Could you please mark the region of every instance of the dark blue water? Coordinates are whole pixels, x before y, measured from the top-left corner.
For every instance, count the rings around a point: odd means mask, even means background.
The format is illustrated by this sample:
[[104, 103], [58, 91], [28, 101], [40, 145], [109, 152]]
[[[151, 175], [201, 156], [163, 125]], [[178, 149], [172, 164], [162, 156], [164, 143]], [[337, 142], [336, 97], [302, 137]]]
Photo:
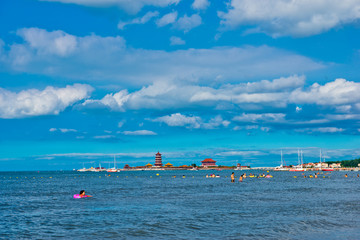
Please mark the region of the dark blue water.
[[[229, 177], [232, 171], [215, 171], [222, 177], [213, 179], [205, 178], [210, 171], [139, 171], [114, 173], [107, 177], [105, 173], [47, 172], [22, 172], [0, 173], [0, 239], [52, 239], [56, 238], [73, 239], [197, 239], [360, 239], [360, 178], [356, 177], [356, 172], [338, 172], [317, 178], [302, 178], [301, 173], [279, 172], [270, 172], [275, 178], [267, 179], [246, 178], [242, 183], [231, 183]], [[94, 198], [73, 199], [72, 195], [78, 193], [82, 188]], [[235, 172], [238, 176], [244, 172]], [[345, 173], [350, 177], [344, 178]]]

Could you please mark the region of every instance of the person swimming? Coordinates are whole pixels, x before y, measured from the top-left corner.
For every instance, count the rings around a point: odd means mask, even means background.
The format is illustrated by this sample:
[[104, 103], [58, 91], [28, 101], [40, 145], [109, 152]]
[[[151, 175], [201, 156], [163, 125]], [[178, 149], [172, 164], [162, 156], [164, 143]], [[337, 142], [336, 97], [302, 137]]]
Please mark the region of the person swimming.
[[93, 197], [90, 195], [85, 195], [85, 190], [81, 190], [79, 194], [76, 194], [72, 197], [76, 198], [80, 198]]
[[242, 174], [239, 178], [239, 182], [242, 182], [243, 180], [243, 176]]
[[235, 182], [235, 179], [234, 172], [232, 172], [231, 177], [231, 182]]

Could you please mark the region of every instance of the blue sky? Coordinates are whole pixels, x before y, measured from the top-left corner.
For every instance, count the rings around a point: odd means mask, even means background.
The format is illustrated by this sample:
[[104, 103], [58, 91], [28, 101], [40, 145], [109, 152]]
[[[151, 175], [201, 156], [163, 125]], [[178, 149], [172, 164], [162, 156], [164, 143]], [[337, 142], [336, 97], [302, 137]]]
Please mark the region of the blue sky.
[[280, 149], [289, 165], [297, 163], [297, 149], [303, 149], [305, 161], [318, 161], [320, 148], [326, 160], [340, 160], [358, 158], [360, 153], [360, 84], [359, 80], [360, 46], [360, 3], [355, 0], [311, 0], [296, 1], [280, 0], [237, 0], [221, 1], [199, 0], [53, 0], [46, 1], [24, 0], [10, 0], [0, 2], [0, 78], [0, 170], [47, 170], [79, 168], [83, 166], [108, 165], [117, 154], [119, 165], [142, 165], [153, 161], [157, 151], [163, 153], [164, 161], [176, 164], [199, 164], [204, 158], [211, 157], [221, 165], [275, 166], [280, 164]]

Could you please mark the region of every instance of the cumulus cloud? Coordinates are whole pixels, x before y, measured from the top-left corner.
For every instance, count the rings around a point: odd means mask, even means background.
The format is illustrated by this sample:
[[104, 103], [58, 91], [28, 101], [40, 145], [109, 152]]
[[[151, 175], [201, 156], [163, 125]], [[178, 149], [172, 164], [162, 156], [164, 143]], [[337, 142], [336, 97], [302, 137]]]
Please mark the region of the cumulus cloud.
[[193, 9], [198, 10], [204, 10], [208, 8], [210, 4], [211, 3], [207, 0], [194, 0], [193, 4], [191, 6]]
[[25, 28], [17, 31], [17, 35], [18, 35], [24, 39], [32, 49], [36, 49], [39, 55], [43, 55], [52, 54], [64, 57], [69, 55], [74, 52], [77, 47], [78, 43], [78, 39], [74, 36], [58, 30], [59, 31], [47, 32], [46, 30], [35, 28]]
[[158, 134], [154, 132], [149, 130], [138, 130], [136, 131], [123, 131], [122, 134], [127, 135], [141, 136], [141, 135], [143, 136], [156, 135]]
[[24, 42], [9, 44], [9, 49], [4, 51], [3, 68], [13, 71], [59, 77], [82, 79], [89, 81], [104, 80], [127, 86], [143, 86], [159, 80], [167, 80], [181, 82], [211, 82], [215, 80], [219, 82], [237, 82], [256, 78], [290, 75], [296, 72], [305, 72], [320, 69], [326, 66], [310, 59], [293, 53], [266, 46], [254, 47], [249, 46], [243, 47], [223, 47], [207, 49], [192, 49], [169, 51], [137, 49], [127, 47], [123, 38], [119, 36], [113, 37], [102, 37], [95, 35], [80, 37], [68, 34], [61, 31], [55, 31], [49, 32], [45, 30], [36, 28], [28, 28], [17, 31]]
[[218, 156], [246, 156], [244, 157], [253, 156], [260, 156], [267, 155], [267, 153], [259, 151], [249, 150], [236, 150], [238, 151], [231, 150], [229, 150], [227, 151], [220, 152], [215, 154]]
[[78, 131], [75, 129], [60, 128], [59, 129], [55, 128], [50, 128], [49, 131], [52, 132], [60, 131], [61, 133], [76, 132]]
[[117, 26], [119, 27], [117, 28], [122, 30], [126, 27], [125, 26], [136, 24], [144, 24], [148, 22], [153, 18], [158, 16], [159, 14], [159, 12], [155, 11], [149, 11], [142, 17], [135, 18], [131, 20], [127, 21], [120, 21]]
[[62, 88], [47, 87], [43, 90], [32, 89], [26, 90], [16, 93], [0, 88], [0, 118], [12, 119], [13, 118], [20, 118], [44, 115], [57, 115], [66, 108], [77, 102], [88, 98], [93, 90], [93, 88], [88, 85], [80, 84], [76, 84]]
[[204, 122], [203, 119], [197, 116], [187, 116], [180, 113], [176, 113], [169, 115], [156, 118], [157, 119], [152, 119], [153, 122], [161, 122], [165, 123], [169, 126], [174, 127], [184, 127], [193, 129], [193, 128], [197, 129], [201, 128], [206, 129], [215, 129], [219, 127], [228, 127], [228, 125], [232, 123], [231, 122], [223, 119], [220, 115], [216, 116], [215, 117], [210, 119], [208, 122]]
[[170, 24], [174, 23], [176, 21], [178, 14], [178, 13], [179, 12], [176, 11], [166, 14], [162, 17], [156, 21], [157, 26], [159, 27], [163, 27]]
[[274, 37], [289, 35], [299, 37], [314, 35], [327, 31], [332, 28], [351, 23], [360, 19], [360, 2], [356, 0], [331, 0], [327, 1], [321, 0], [304, 0], [300, 1], [278, 0], [261, 0], [257, 1], [249, 0], [231, 0], [226, 12], [217, 12], [221, 20], [221, 24], [227, 28], [234, 28], [238, 26], [255, 26], [249, 32], [264, 32]]
[[358, 94], [360, 90], [360, 83], [344, 80], [346, 79], [336, 79], [335, 81], [329, 82], [322, 86], [321, 84], [315, 83], [307, 90], [298, 89], [291, 93], [290, 99], [292, 102], [313, 104], [314, 103], [320, 105], [337, 105], [354, 104], [360, 102], [360, 94]]
[[302, 132], [312, 132], [317, 133], [315, 132], [322, 133], [340, 133], [345, 131], [346, 130], [342, 128], [332, 127], [321, 127], [317, 128], [308, 128], [298, 129], [295, 131]]
[[196, 116], [186, 116], [179, 113], [175, 113], [168, 116], [165, 116], [157, 118], [152, 121], [157, 122], [163, 122], [167, 124], [169, 126], [178, 126], [182, 127], [185, 126], [188, 128], [200, 128], [201, 120], [201, 118]]
[[261, 122], [276, 122], [278, 123], [283, 122], [286, 115], [282, 113], [270, 113], [258, 114], [244, 113], [240, 116], [237, 116], [233, 118], [234, 121], [245, 122], [254, 122], [252, 123]]
[[176, 23], [174, 23], [174, 27], [185, 32], [187, 32], [196, 27], [197, 27], [202, 24], [202, 17], [201, 19], [200, 15], [196, 14], [191, 15], [190, 17], [185, 14], [184, 16], [178, 19]]
[[104, 139], [102, 140], [110, 139], [114, 139], [117, 137], [113, 135], [98, 135], [100, 136], [95, 136], [92, 138], [97, 139]]
[[[249, 130], [242, 126], [259, 125], [257, 129], [265, 132], [276, 129], [293, 129], [297, 127], [333, 127], [335, 123], [338, 128], [346, 129], [359, 126], [357, 122], [360, 118], [359, 98], [357, 94], [359, 83], [338, 79], [321, 85], [316, 83], [309, 86], [305, 86], [305, 76], [294, 76], [286, 78], [280, 78], [272, 80], [235, 84], [224, 84], [217, 87], [208, 87], [196, 85], [181, 84], [167, 81], [159, 81], [133, 92], [129, 92], [125, 89], [115, 93], [111, 93], [100, 99], [87, 100], [81, 105], [85, 108], [108, 108], [114, 111], [148, 110], [161, 112], [165, 110], [190, 111], [194, 115], [187, 116], [179, 113], [155, 119], [159, 122], [163, 122], [170, 126], [181, 126], [191, 128], [204, 128], [209, 129], [229, 126], [230, 122], [219, 117], [226, 111], [227, 118], [235, 121], [237, 125], [233, 130]], [[205, 111], [208, 119], [203, 119]]]
[[175, 45], [184, 45], [185, 43], [186, 42], [182, 39], [178, 37], [173, 36], [171, 37], [170, 38], [170, 45], [174, 46]]
[[[239, 107], [243, 107], [247, 104], [257, 104], [260, 106], [285, 107], [288, 103], [288, 99], [290, 94], [302, 84], [304, 84], [304, 76], [291, 76], [286, 78], [275, 79], [271, 81], [264, 80], [257, 83], [230, 84], [226, 84], [218, 88], [204, 87], [196, 85], [183, 85], [166, 81], [159, 81], [149, 86], [141, 88], [140, 90], [130, 93], [126, 89], [118, 92], [108, 94], [103, 98], [99, 100], [86, 100], [83, 105], [89, 107], [99, 107], [104, 106], [116, 111], [124, 111], [127, 109], [167, 109], [187, 107], [195, 104], [199, 106], [211, 106], [216, 107], [223, 102], [227, 102], [235, 104]], [[293, 81], [291, 85], [288, 84], [289, 81]]]
[[209, 122], [205, 123], [202, 124], [202, 128], [209, 129], [214, 129], [220, 127], [220, 126], [227, 127], [231, 124], [231, 122], [227, 120], [225, 120], [219, 115], [209, 120]]
[[141, 10], [144, 6], [165, 7], [173, 4], [177, 4], [181, 1], [179, 0], [130, 0], [132, 1], [126, 0], [41, 0], [43, 1], [56, 2], [69, 3], [87, 6], [96, 7], [107, 7], [116, 6], [127, 11], [127, 12], [135, 14], [136, 13]]

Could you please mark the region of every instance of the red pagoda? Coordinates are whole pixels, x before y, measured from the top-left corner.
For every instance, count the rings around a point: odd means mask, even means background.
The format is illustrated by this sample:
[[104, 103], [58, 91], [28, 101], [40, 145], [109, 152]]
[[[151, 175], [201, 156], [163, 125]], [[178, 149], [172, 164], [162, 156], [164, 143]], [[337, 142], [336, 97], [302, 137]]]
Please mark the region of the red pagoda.
[[155, 161], [155, 167], [162, 167], [163, 166], [162, 162], [162, 158], [160, 153], [159, 152], [156, 154]]
[[212, 160], [214, 159], [208, 158], [206, 159], [202, 161], [201, 160], [202, 166], [203, 167], [208, 167], [217, 166], [216, 163], [216, 161]]

